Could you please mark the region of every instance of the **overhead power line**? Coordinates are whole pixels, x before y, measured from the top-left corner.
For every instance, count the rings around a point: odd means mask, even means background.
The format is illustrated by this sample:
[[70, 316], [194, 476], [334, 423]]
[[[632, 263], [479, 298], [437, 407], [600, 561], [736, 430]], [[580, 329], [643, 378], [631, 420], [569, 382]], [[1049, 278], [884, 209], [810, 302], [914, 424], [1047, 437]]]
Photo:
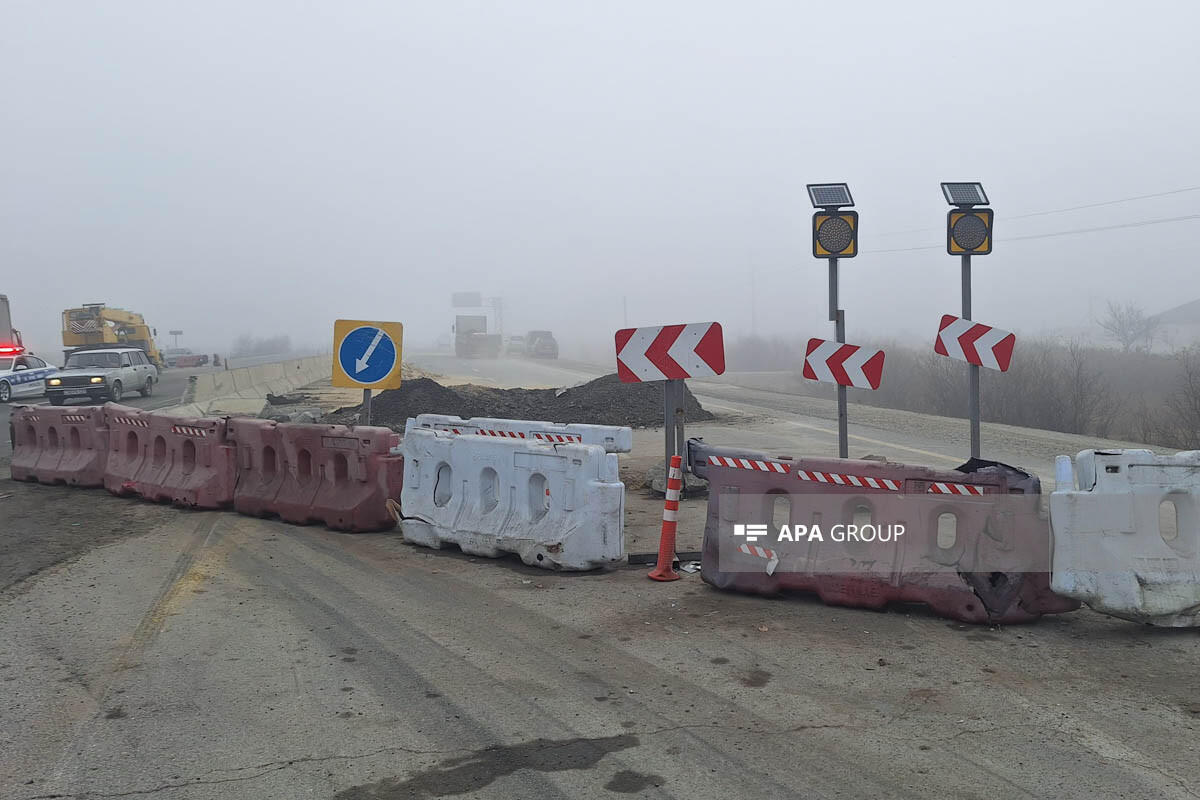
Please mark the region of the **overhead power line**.
[[1010, 220], [1042, 216], [1113, 205], [1180, 194], [1189, 192], [1200, 191], [1200, 186], [1193, 186], [1173, 190], [1091, 203], [1077, 206], [1035, 212], [1005, 217]]
[[[1195, 220], [1200, 220], [1200, 213], [1174, 217], [1151, 219], [1125, 223], [1119, 223], [1102, 226], [1075, 229], [1020, 236], [1008, 236], [996, 241], [1003, 242], [1049, 238], [1100, 232], [1105, 231]], [[861, 253], [888, 253], [933, 250], [940, 250], [945, 248], [945, 244], [937, 244], [911, 247], [880, 249], [863, 249]]]
[[[1003, 220], [1023, 219], [1057, 214], [1108, 206], [1193, 192], [1200, 191], [1200, 185], [1170, 190], [1091, 203], [1068, 207], [1031, 212], [1015, 215], [1004, 214]], [[932, 232], [940, 229], [927, 227], [925, 228], [900, 230], [881, 233], [875, 236], [889, 236], [916, 233]]]

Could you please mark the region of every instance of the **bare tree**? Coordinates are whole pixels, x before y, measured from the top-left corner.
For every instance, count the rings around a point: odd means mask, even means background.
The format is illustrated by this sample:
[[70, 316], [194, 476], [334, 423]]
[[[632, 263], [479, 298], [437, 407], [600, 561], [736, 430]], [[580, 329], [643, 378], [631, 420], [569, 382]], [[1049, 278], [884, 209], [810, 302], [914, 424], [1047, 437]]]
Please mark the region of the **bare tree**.
[[1159, 323], [1151, 317], [1146, 316], [1141, 307], [1132, 302], [1121, 304], [1108, 300], [1106, 316], [1097, 323], [1110, 337], [1118, 342], [1127, 353], [1141, 342], [1144, 348], [1149, 349]]
[[1182, 369], [1175, 392], [1168, 399], [1168, 407], [1172, 413], [1175, 438], [1178, 444], [1188, 449], [1200, 449], [1200, 345], [1179, 352], [1178, 358]]
[[1079, 340], [1071, 340], [1066, 347], [1062, 376], [1065, 382], [1063, 392], [1066, 408], [1065, 430], [1076, 433], [1089, 433], [1106, 436], [1119, 407], [1101, 369], [1091, 367], [1090, 350]]

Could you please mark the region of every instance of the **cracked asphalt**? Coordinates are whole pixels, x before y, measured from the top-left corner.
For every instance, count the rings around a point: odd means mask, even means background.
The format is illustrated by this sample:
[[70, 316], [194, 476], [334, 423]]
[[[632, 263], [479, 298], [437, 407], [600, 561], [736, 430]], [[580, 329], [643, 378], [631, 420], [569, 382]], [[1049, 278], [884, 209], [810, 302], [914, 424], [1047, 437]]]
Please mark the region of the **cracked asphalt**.
[[[1017, 627], [991, 628], [957, 624], [909, 607], [882, 613], [826, 606], [807, 596], [770, 599], [719, 593], [691, 574], [669, 585], [647, 581], [644, 566], [593, 574], [555, 574], [500, 561], [407, 546], [395, 533], [351, 535], [222, 513], [184, 512], [84, 490], [6, 482], [0, 486], [0, 555], [30, 551], [0, 579], [0, 799], [147, 797], [169, 799], [613, 798], [623, 795], [670, 798], [1194, 798], [1200, 795], [1198, 642], [1194, 631], [1145, 628], [1084, 610]], [[14, 547], [27, 538], [57, 544], [51, 553]], [[825, 436], [818, 419], [789, 435]], [[766, 437], [769, 430], [740, 424], [746, 437]], [[80, 533], [103, 530], [91, 543]]]

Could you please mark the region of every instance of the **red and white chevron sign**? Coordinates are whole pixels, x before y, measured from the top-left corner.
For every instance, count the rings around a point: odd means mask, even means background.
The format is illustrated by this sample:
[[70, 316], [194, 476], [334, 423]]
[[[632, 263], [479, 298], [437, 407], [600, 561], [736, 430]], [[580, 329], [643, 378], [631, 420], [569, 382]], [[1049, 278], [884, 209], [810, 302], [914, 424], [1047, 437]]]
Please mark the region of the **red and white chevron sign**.
[[621, 329], [615, 333], [618, 377], [623, 382], [638, 382], [681, 379], [719, 375], [725, 372], [725, 361], [722, 326], [718, 323], [712, 322]]
[[1003, 372], [1009, 368], [1015, 343], [1015, 335], [1008, 331], [950, 315], [943, 315], [934, 347], [936, 353], [969, 363]]
[[885, 357], [884, 351], [867, 349], [860, 346], [813, 338], [808, 342], [802, 375], [806, 378], [851, 387], [879, 389]]

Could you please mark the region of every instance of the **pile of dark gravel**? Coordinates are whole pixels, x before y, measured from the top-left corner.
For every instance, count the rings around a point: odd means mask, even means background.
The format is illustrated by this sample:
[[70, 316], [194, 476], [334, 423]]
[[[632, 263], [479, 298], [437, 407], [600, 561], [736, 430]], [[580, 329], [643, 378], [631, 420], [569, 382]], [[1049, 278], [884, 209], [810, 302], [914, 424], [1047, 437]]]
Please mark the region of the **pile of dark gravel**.
[[[501, 389], [471, 385], [447, 387], [427, 378], [406, 380], [399, 389], [384, 391], [372, 399], [372, 424], [402, 430], [407, 419], [423, 413], [447, 414], [466, 418], [481, 417], [538, 420], [562, 423], [582, 423], [644, 427], [660, 427], [663, 423], [663, 387], [661, 383], [621, 383], [614, 373], [568, 389]], [[704, 409], [688, 389], [685, 400], [685, 419], [689, 422], [713, 419], [713, 415]], [[347, 424], [356, 422], [361, 406], [351, 406], [336, 410], [325, 417], [324, 422]]]

